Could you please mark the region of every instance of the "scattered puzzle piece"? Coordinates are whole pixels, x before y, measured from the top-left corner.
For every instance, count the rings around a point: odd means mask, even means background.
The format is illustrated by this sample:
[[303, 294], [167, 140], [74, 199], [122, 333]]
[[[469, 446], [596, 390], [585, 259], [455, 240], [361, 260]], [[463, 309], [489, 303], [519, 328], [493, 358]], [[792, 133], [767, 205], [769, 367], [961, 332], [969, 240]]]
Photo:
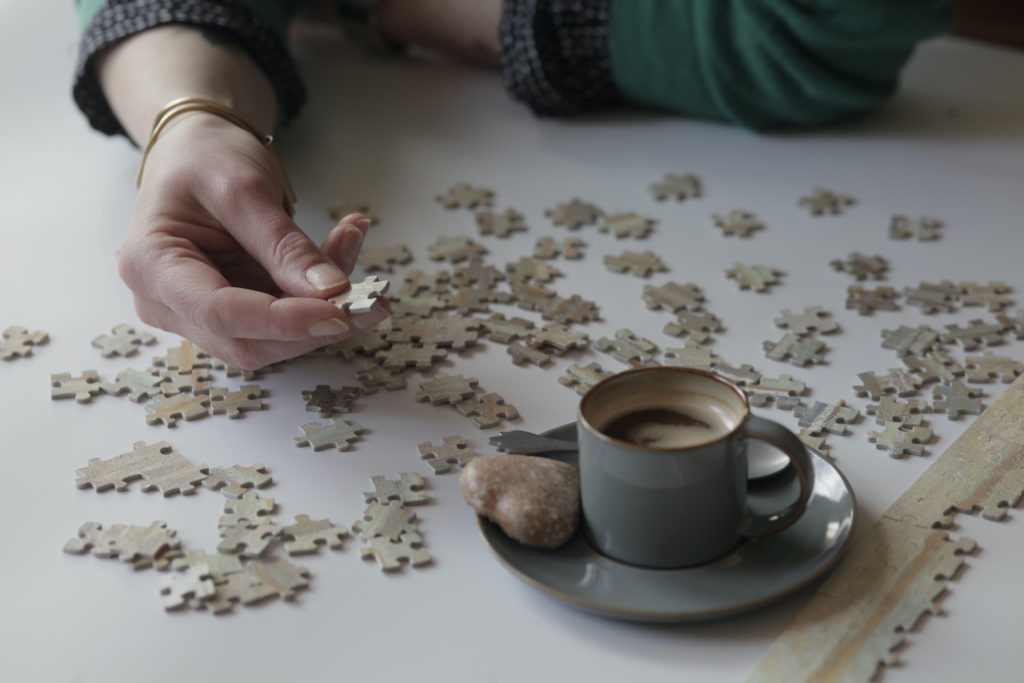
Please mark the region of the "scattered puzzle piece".
[[446, 270], [441, 270], [428, 274], [421, 270], [411, 270], [406, 275], [398, 293], [400, 297], [413, 296], [422, 293], [428, 293], [439, 294], [447, 292], [451, 277], [450, 273]]
[[880, 287], [873, 289], [868, 289], [855, 284], [847, 289], [848, 296], [846, 302], [846, 309], [855, 309], [862, 315], [869, 315], [876, 310], [883, 310], [896, 311], [901, 309], [897, 301], [899, 294], [895, 289], [888, 287]]
[[260, 496], [255, 490], [246, 490], [238, 499], [230, 499], [225, 501], [224, 508], [225, 513], [218, 522], [218, 528], [239, 527], [270, 526], [270, 517], [276, 509], [276, 499]]
[[367, 361], [356, 368], [356, 376], [361, 385], [363, 394], [371, 394], [376, 392], [378, 388], [383, 388], [387, 391], [396, 391], [406, 387], [406, 379], [401, 369], [387, 369], [373, 362]]
[[352, 442], [358, 441], [360, 436], [365, 430], [353, 424], [337, 418], [331, 418], [327, 423], [315, 422], [302, 425], [298, 428], [304, 433], [302, 437], [293, 437], [294, 444], [299, 447], [310, 446], [315, 452], [333, 447], [340, 451], [349, 451], [352, 447]]
[[681, 174], [667, 173], [660, 182], [652, 183], [649, 189], [656, 200], [661, 201], [671, 198], [681, 201], [691, 198], [702, 196], [702, 185], [700, 179], [692, 174]]
[[129, 400], [136, 402], [140, 402], [145, 399], [155, 397], [160, 391], [160, 385], [165, 379], [151, 370], [141, 371], [130, 368], [118, 372], [115, 383], [101, 383], [100, 388], [104, 393], [112, 395], [119, 395], [127, 392]]
[[713, 371], [720, 376], [741, 387], [754, 385], [761, 379], [761, 374], [757, 371], [750, 364], [745, 364], [738, 368], [733, 367], [725, 364], [718, 364], [713, 367]]
[[535, 365], [541, 367], [548, 365], [552, 362], [552, 358], [550, 354], [540, 348], [533, 346], [528, 346], [517, 341], [509, 344], [507, 348], [507, 352], [511, 357], [514, 364], [518, 366], [531, 365]]
[[715, 226], [721, 230], [724, 236], [728, 236], [737, 235], [742, 238], [748, 238], [756, 231], [764, 228], [764, 226], [753, 213], [742, 209], [734, 209], [724, 217], [718, 214], [713, 214], [712, 218]]
[[384, 337], [383, 330], [376, 326], [357, 331], [345, 339], [325, 347], [324, 351], [329, 355], [337, 354], [346, 360], [352, 360], [358, 355], [372, 356], [378, 351], [389, 348], [390, 344]]
[[51, 374], [51, 399], [56, 400], [74, 398], [79, 403], [89, 403], [92, 397], [98, 394], [101, 390], [99, 374], [94, 370], [86, 370], [78, 377], [73, 377], [68, 373]]
[[735, 263], [731, 269], [726, 270], [727, 277], [736, 281], [741, 290], [752, 289], [757, 292], [766, 292], [771, 285], [779, 283], [779, 278], [783, 273], [780, 269], [758, 265], [747, 265], [740, 263]]
[[98, 493], [114, 487], [118, 491], [124, 491], [132, 481], [141, 479], [145, 482], [141, 487], [143, 491], [159, 490], [165, 497], [178, 493], [186, 495], [194, 493], [197, 485], [207, 478], [210, 470], [205, 466], [196, 466], [175, 450], [166, 442], [147, 444], [141, 440], [133, 443], [133, 450], [106, 460], [98, 458], [90, 459], [88, 466], [77, 470], [76, 486], [80, 489], [94, 488]]
[[683, 310], [693, 312], [701, 311], [705, 298], [699, 287], [692, 283], [681, 284], [673, 282], [669, 282], [662, 286], [645, 285], [643, 291], [643, 298], [648, 308], [654, 310], [658, 310], [664, 308], [676, 313]]
[[[756, 407], [764, 407], [772, 400], [779, 409], [790, 410], [802, 406], [802, 396], [806, 391], [806, 384], [784, 374], [776, 379], [761, 376], [755, 383], [750, 383], [740, 387], [748, 397], [750, 404]], [[716, 370], [722, 366], [715, 365]]]
[[909, 305], [918, 306], [924, 314], [929, 314], [940, 312], [952, 312], [956, 310], [954, 303], [959, 295], [959, 290], [951, 281], [943, 281], [938, 284], [923, 282], [916, 288], [908, 287], [904, 289], [905, 302]]
[[997, 356], [987, 350], [982, 356], [966, 357], [965, 361], [967, 369], [966, 374], [967, 381], [973, 383], [987, 383], [997, 378], [1004, 383], [1010, 383], [1019, 375], [1024, 373], [1024, 364], [1008, 357]]
[[418, 450], [421, 456], [432, 469], [435, 474], [443, 474], [452, 471], [453, 464], [463, 468], [470, 461], [480, 455], [470, 447], [465, 439], [456, 435], [442, 437], [442, 443], [436, 446], [430, 442], [425, 442], [418, 445]]
[[318, 552], [320, 546], [326, 545], [332, 549], [340, 549], [343, 544], [343, 539], [349, 535], [348, 530], [342, 526], [334, 525], [329, 519], [311, 520], [309, 516], [304, 514], [295, 515], [295, 524], [280, 528], [280, 537], [288, 554], [293, 555]]
[[766, 357], [772, 360], [783, 362], [787, 361], [798, 366], [804, 366], [824, 363], [825, 343], [812, 337], [802, 338], [794, 333], [787, 333], [777, 342], [765, 341], [762, 346], [766, 352]]
[[172, 370], [164, 370], [159, 375], [160, 381], [159, 385], [161, 396], [169, 397], [184, 393], [190, 393], [194, 395], [210, 394], [212, 378], [209, 369], [196, 368], [188, 373], [182, 373]]
[[383, 475], [375, 475], [370, 478], [374, 491], [364, 493], [365, 503], [376, 501], [383, 504], [394, 499], [406, 505], [422, 504], [428, 501], [428, 496], [423, 491], [425, 480], [419, 474], [412, 472], [401, 472], [398, 480], [392, 480]]
[[527, 336], [536, 327], [532, 321], [517, 317], [507, 319], [503, 314], [495, 313], [482, 322], [482, 330], [491, 341], [507, 344]]
[[562, 323], [551, 323], [538, 330], [532, 331], [527, 338], [527, 342], [532, 346], [545, 350], [549, 350], [556, 355], [563, 355], [570, 350], [584, 350], [590, 346], [590, 338], [586, 333], [572, 331]]
[[895, 240], [902, 240], [915, 239], [919, 241], [928, 241], [937, 240], [940, 236], [940, 230], [943, 226], [943, 222], [935, 218], [925, 217], [913, 219], [903, 215], [894, 215], [891, 220], [889, 231], [890, 237]]
[[623, 363], [628, 364], [634, 361], [644, 363], [652, 360], [658, 352], [658, 347], [651, 341], [640, 337], [630, 330], [626, 329], [620, 329], [615, 332], [614, 339], [603, 337], [595, 342], [594, 347], [598, 350], [608, 354]]
[[184, 394], [178, 394], [170, 397], [160, 396], [156, 397], [146, 405], [148, 413], [146, 420], [147, 424], [153, 425], [162, 423], [169, 427], [175, 427], [178, 420], [190, 421], [204, 417], [209, 414], [210, 401], [208, 396]]
[[179, 345], [168, 349], [166, 355], [153, 358], [153, 364], [158, 367], [162, 367], [169, 371], [174, 371], [181, 374], [188, 374], [197, 368], [210, 368], [213, 360], [204, 352], [187, 339], [183, 339]]
[[239, 499], [244, 495], [246, 491], [253, 488], [261, 489], [271, 485], [273, 481], [265, 466], [259, 464], [251, 466], [234, 465], [230, 467], [208, 467], [209, 474], [201, 483], [203, 487], [212, 490], [218, 490], [228, 498]]
[[352, 283], [348, 290], [327, 300], [338, 308], [348, 312], [353, 315], [370, 312], [376, 304], [378, 299], [389, 289], [390, 282], [386, 280], [379, 280], [377, 276], [373, 275], [358, 283]]
[[577, 238], [569, 238], [558, 241], [551, 237], [539, 237], [536, 242], [533, 254], [534, 258], [543, 259], [552, 259], [561, 256], [566, 259], [573, 260], [583, 258], [582, 248], [586, 247], [586, 243]]
[[593, 225], [604, 214], [599, 208], [592, 204], [574, 198], [570, 202], [558, 204], [552, 209], [545, 210], [545, 215], [550, 218], [553, 224], [563, 226], [571, 230], [577, 230], [586, 225]]
[[694, 344], [688, 343], [682, 347], [670, 348], [665, 349], [665, 365], [677, 366], [710, 371], [716, 366], [723, 363], [723, 359], [708, 349], [701, 348]]
[[818, 216], [829, 214], [836, 215], [842, 213], [844, 209], [855, 204], [855, 199], [848, 195], [837, 193], [821, 188], [815, 188], [812, 193], [799, 199], [798, 205], [807, 209], [811, 215]]
[[535, 310], [539, 311], [542, 318], [564, 324], [577, 323], [584, 323], [600, 319], [598, 307], [594, 302], [583, 299], [576, 294], [568, 298], [555, 296], [538, 301]]
[[449, 297], [445, 295], [423, 294], [415, 296], [406, 296], [392, 301], [392, 318], [399, 319], [409, 316], [426, 317], [433, 315], [436, 311], [449, 309], [450, 305]]
[[436, 195], [435, 199], [448, 209], [462, 208], [473, 209], [481, 206], [488, 207], [492, 205], [495, 192], [488, 188], [480, 186], [474, 186], [464, 182], [459, 182], [452, 186], [443, 194]]
[[913, 372], [919, 375], [923, 384], [939, 381], [944, 382], [951, 382], [964, 375], [965, 370], [949, 355], [940, 351], [935, 351], [921, 358], [913, 356], [906, 356], [902, 358], [905, 365]]
[[328, 385], [316, 385], [315, 390], [302, 390], [301, 395], [307, 401], [304, 409], [308, 412], [315, 412], [321, 417], [329, 417], [336, 413], [347, 413], [352, 411], [354, 401], [361, 394], [360, 389], [349, 386], [344, 386], [337, 389], [333, 388]]
[[842, 400], [829, 403], [817, 401], [811, 406], [798, 406], [793, 412], [799, 419], [799, 425], [807, 430], [809, 434], [816, 436], [825, 431], [839, 435], [846, 435], [846, 425], [855, 423], [860, 415], [860, 411], [848, 405]]
[[884, 280], [889, 267], [887, 261], [879, 255], [869, 257], [857, 252], [849, 254], [846, 260], [836, 259], [829, 263], [835, 270], [845, 272], [853, 276], [856, 280], [861, 281], [867, 279]]
[[80, 527], [75, 538], [68, 541], [63, 548], [64, 552], [71, 554], [83, 554], [88, 552], [99, 558], [117, 558], [139, 569], [154, 565], [155, 561], [169, 550], [180, 548], [181, 542], [176, 537], [176, 531], [166, 529], [166, 522], [155, 521], [147, 526], [138, 526], [115, 524], [106, 529], [100, 523], [88, 522]]
[[136, 333], [133, 327], [126, 324], [119, 324], [113, 328], [110, 335], [100, 335], [92, 340], [92, 346], [99, 348], [103, 357], [122, 356], [130, 356], [136, 353], [142, 345], [148, 345], [157, 341], [154, 336], [146, 332]]
[[450, 375], [439, 373], [436, 377], [420, 385], [420, 390], [416, 395], [416, 400], [422, 402], [429, 400], [433, 406], [449, 404], [454, 405], [474, 395], [479, 381], [475, 378], [466, 378], [462, 375]]
[[519, 412], [514, 406], [506, 403], [503, 397], [496, 393], [487, 393], [478, 398], [474, 397], [458, 403], [455, 407], [459, 413], [472, 419], [480, 429], [487, 429], [499, 426], [505, 421], [512, 421], [519, 418]]
[[396, 265], [403, 265], [408, 263], [413, 259], [412, 254], [407, 246], [403, 244], [395, 245], [363, 246], [359, 253], [359, 262], [367, 272], [382, 271], [393, 272]]
[[898, 356], [918, 355], [928, 352], [939, 341], [939, 334], [928, 325], [920, 325], [914, 328], [902, 325], [897, 330], [883, 330], [882, 335], [884, 340], [882, 344], [883, 348], [895, 350]]
[[574, 389], [576, 393], [581, 395], [585, 393], [594, 385], [603, 379], [614, 375], [615, 373], [603, 370], [599, 364], [593, 363], [583, 366], [574, 363], [567, 367], [564, 375], [559, 378], [559, 383], [563, 385]]
[[610, 271], [618, 273], [629, 273], [636, 276], [645, 278], [656, 272], [664, 272], [668, 270], [664, 262], [652, 250], [639, 253], [628, 250], [617, 256], [607, 254], [604, 258], [604, 263]]
[[644, 238], [649, 234], [656, 222], [653, 218], [640, 215], [634, 212], [624, 212], [606, 216], [601, 224], [600, 231], [604, 233], [611, 233], [617, 238], [631, 237], [636, 238]]
[[1004, 336], [1005, 328], [1000, 324], [987, 324], [978, 318], [970, 321], [967, 327], [962, 328], [956, 324], [946, 325], [947, 332], [940, 335], [941, 342], [950, 344], [959, 342], [965, 351], [971, 351], [982, 345], [990, 346], [999, 345], [1005, 342]]
[[710, 333], [722, 331], [721, 321], [711, 313], [701, 314], [690, 313], [686, 311], [676, 312], [677, 320], [666, 323], [662, 331], [668, 335], [679, 338], [687, 337], [696, 343], [700, 344], [710, 340]]
[[476, 213], [475, 219], [481, 235], [494, 235], [498, 237], [508, 237], [515, 232], [525, 232], [527, 228], [523, 215], [514, 209], [508, 208], [502, 214], [491, 211], [482, 211]]
[[207, 565], [201, 564], [190, 567], [184, 574], [175, 574], [163, 577], [161, 588], [161, 600], [165, 610], [171, 611], [183, 608], [190, 604], [207, 600], [213, 597], [216, 591], [215, 583], [209, 576], [210, 571]]
[[891, 395], [883, 395], [880, 400], [879, 404], [869, 404], [866, 409], [867, 414], [874, 415], [876, 424], [883, 425], [890, 422], [896, 422], [906, 426], [917, 426], [922, 424], [923, 418], [922, 413], [928, 412], [930, 408], [927, 402], [915, 399], [903, 402]]
[[984, 395], [982, 391], [968, 388], [961, 381], [955, 381], [950, 383], [940, 384], [933, 388], [933, 398], [938, 399], [933, 402], [933, 408], [938, 412], [946, 412], [949, 419], [958, 419], [961, 414], [970, 414], [977, 415], [981, 413], [984, 407], [980, 397]]
[[436, 362], [443, 360], [447, 357], [447, 350], [439, 348], [436, 344], [417, 344], [411, 343], [394, 343], [390, 349], [379, 352], [375, 355], [380, 361], [383, 368], [387, 370], [401, 370], [407, 367], [412, 366], [420, 370], [427, 370]]
[[1001, 282], [991, 282], [987, 285], [980, 285], [970, 282], [960, 284], [960, 302], [966, 306], [986, 306], [990, 312], [997, 312], [1013, 303], [1008, 295], [1011, 290], [1009, 286]]
[[221, 553], [208, 553], [202, 550], [194, 549], [185, 550], [184, 555], [173, 560], [171, 564], [172, 569], [180, 571], [193, 569], [201, 566], [205, 566], [207, 574], [215, 583], [222, 583], [228, 575], [242, 572], [245, 568], [238, 555]]
[[497, 283], [506, 279], [504, 273], [493, 265], [485, 264], [480, 257], [473, 257], [467, 265], [455, 269], [450, 284], [461, 287], [477, 286], [484, 289], [490, 289], [495, 287]]
[[831, 460], [830, 447], [826, 442], [826, 436], [813, 436], [806, 430], [800, 430], [797, 436], [809, 450], [827, 459]]
[[264, 408], [261, 399], [263, 391], [259, 385], [242, 385], [239, 390], [231, 391], [226, 388], [216, 388], [211, 391], [210, 412], [215, 415], [226, 414], [229, 419], [236, 419], [241, 417], [243, 412], [252, 411], [260, 411]]
[[803, 314], [796, 314], [785, 308], [774, 320], [775, 325], [798, 335], [803, 335], [814, 331], [823, 334], [835, 333], [839, 328], [838, 322], [831, 318], [831, 313], [820, 307], [814, 306], [805, 308]]
[[562, 276], [563, 272], [544, 261], [525, 257], [521, 257], [518, 261], [507, 264], [506, 269], [510, 281], [517, 282], [526, 282], [531, 281], [543, 283], [549, 282], [556, 277]]
[[489, 253], [485, 247], [464, 236], [440, 236], [428, 249], [429, 257], [434, 260], [443, 260], [454, 263], [470, 259], [479, 258]]
[[365, 540], [380, 537], [387, 539], [393, 542], [400, 542], [402, 533], [417, 533], [416, 513], [408, 509], [399, 502], [394, 501], [386, 504], [375, 502], [369, 504], [364, 511], [362, 517], [352, 524], [352, 530]]
[[906, 427], [904, 422], [889, 421], [885, 423], [884, 428], [882, 432], [869, 431], [867, 435], [869, 441], [876, 443], [876, 447], [887, 451], [893, 458], [902, 458], [905, 454], [924, 455], [924, 445], [930, 442], [933, 436], [933, 430], [922, 426], [912, 426]]
[[868, 396], [873, 400], [878, 401], [885, 394], [894, 394], [901, 397], [915, 395], [923, 382], [920, 377], [897, 368], [898, 369], [888, 369], [882, 376], [872, 372], [859, 373], [858, 377], [862, 384], [853, 387], [859, 396]]
[[239, 555], [245, 558], [257, 558], [262, 556], [279, 535], [280, 529], [272, 524], [266, 523], [265, 524], [228, 526], [221, 529], [222, 541], [217, 545], [217, 550], [222, 553]]
[[399, 542], [393, 542], [387, 538], [378, 536], [365, 540], [360, 552], [364, 559], [372, 557], [376, 559], [383, 571], [396, 571], [402, 568], [402, 563], [406, 562], [414, 567], [424, 566], [432, 562], [432, 557], [424, 550], [418, 547], [423, 542], [418, 533], [412, 533], [403, 533]]
[[4, 360], [10, 360], [21, 357], [27, 357], [32, 355], [33, 347], [44, 344], [50, 339], [48, 333], [40, 331], [29, 333], [27, 329], [19, 326], [10, 326], [3, 331], [0, 343], [0, 357]]

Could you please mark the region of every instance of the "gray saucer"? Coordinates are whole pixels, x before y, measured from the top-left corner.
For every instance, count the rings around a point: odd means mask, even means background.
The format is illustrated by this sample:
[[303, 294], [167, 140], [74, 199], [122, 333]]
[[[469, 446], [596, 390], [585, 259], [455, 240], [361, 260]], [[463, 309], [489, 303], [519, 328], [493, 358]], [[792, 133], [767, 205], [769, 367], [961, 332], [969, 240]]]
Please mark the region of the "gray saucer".
[[[805, 513], [795, 524], [775, 536], [743, 542], [729, 554], [714, 562], [694, 567], [670, 570], [647, 569], [615, 561], [594, 550], [580, 532], [564, 546], [554, 550], [536, 550], [511, 539], [496, 525], [479, 516], [480, 532], [494, 554], [512, 573], [530, 585], [587, 612], [612, 618], [649, 622], [687, 622], [709, 620], [747, 612], [781, 599], [827, 573], [840, 559], [850, 539], [855, 515], [855, 498], [843, 474], [822, 457], [812, 455], [815, 469], [815, 485]], [[767, 511], [781, 508], [798, 495], [799, 487], [792, 477], [782, 476], [751, 484], [750, 506]], [[575, 423], [547, 431], [544, 436], [575, 441]], [[547, 456], [575, 465], [577, 453], [553, 453]]]

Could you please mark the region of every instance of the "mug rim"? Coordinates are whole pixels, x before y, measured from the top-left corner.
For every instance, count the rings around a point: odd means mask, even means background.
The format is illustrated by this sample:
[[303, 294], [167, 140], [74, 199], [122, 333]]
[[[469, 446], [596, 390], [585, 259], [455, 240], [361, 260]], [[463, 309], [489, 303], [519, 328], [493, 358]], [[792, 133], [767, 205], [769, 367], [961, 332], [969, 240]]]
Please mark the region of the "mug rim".
[[[749, 399], [738, 385], [711, 371], [688, 367], [658, 365], [625, 370], [603, 379], [589, 389], [580, 399], [577, 410], [577, 422], [585, 427], [591, 435], [606, 443], [647, 453], [674, 453], [702, 448], [722, 442], [729, 439], [742, 430], [751, 414]], [[642, 446], [606, 435], [592, 424], [584, 415], [584, 407], [593, 392], [607, 383], [626, 375], [665, 371], [680, 372], [686, 374], [702, 376], [726, 386], [739, 398], [743, 408], [742, 416], [734, 428], [717, 438], [696, 444], [685, 446]]]

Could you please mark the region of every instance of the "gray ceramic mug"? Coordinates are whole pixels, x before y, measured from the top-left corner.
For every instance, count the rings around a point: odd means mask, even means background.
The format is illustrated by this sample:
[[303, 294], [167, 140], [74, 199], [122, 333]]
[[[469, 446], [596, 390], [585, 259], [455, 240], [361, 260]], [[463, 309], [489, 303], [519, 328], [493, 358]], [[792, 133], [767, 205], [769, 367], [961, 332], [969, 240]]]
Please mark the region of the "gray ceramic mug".
[[[589, 390], [580, 402], [577, 422], [584, 532], [601, 553], [626, 563], [655, 568], [677, 568], [705, 563], [724, 555], [742, 539], [773, 535], [793, 524], [804, 511], [813, 486], [813, 466], [804, 444], [783, 425], [751, 415], [746, 396], [738, 387], [712, 373], [680, 367], [660, 366], [626, 371], [606, 379]], [[750, 438], [764, 440], [788, 454], [800, 484], [800, 497], [786, 508], [764, 516], [748, 510], [746, 441]]]

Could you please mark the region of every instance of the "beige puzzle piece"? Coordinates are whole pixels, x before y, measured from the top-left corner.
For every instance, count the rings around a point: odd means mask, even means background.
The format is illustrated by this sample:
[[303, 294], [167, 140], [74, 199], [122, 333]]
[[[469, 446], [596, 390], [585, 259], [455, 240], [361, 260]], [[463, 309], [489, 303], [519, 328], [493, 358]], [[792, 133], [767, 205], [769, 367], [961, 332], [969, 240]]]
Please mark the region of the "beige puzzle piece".
[[17, 326], [9, 326], [3, 332], [0, 341], [0, 358], [7, 360], [31, 356], [34, 347], [44, 344], [50, 339], [48, 333], [40, 331], [31, 333], [25, 328]]
[[110, 335], [100, 335], [93, 339], [91, 345], [99, 349], [102, 357], [123, 356], [131, 356], [138, 352], [141, 346], [155, 343], [156, 339], [153, 335], [145, 332], [136, 332], [132, 326], [125, 324], [118, 324], [111, 331]]
[[163, 441], [151, 444], [139, 441], [134, 443], [132, 451], [118, 455], [108, 460], [93, 458], [86, 467], [77, 470], [76, 486], [80, 489], [94, 488], [98, 493], [113, 488], [120, 492], [126, 490], [131, 482], [141, 480], [145, 483], [140, 487], [144, 491], [159, 490], [164, 497], [179, 493], [186, 495], [194, 493], [196, 489], [209, 475], [209, 469], [205, 466], [196, 466], [179, 453], [168, 443]]

